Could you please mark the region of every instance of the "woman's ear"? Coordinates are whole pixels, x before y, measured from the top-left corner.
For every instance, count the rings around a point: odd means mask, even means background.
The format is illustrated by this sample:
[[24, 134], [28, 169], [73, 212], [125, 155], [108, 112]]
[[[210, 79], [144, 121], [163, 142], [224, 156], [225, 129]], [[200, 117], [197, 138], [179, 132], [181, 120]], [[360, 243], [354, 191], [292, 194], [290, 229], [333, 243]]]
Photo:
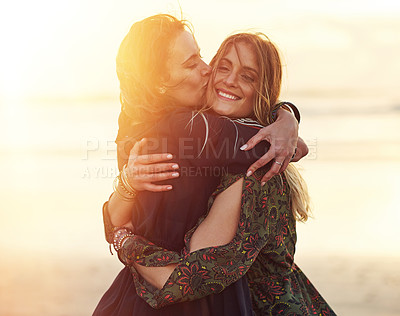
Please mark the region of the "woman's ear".
[[170, 74], [162, 74], [160, 80], [160, 84], [158, 88], [157, 89], [160, 94], [165, 94], [167, 90], [167, 84], [170, 78]]

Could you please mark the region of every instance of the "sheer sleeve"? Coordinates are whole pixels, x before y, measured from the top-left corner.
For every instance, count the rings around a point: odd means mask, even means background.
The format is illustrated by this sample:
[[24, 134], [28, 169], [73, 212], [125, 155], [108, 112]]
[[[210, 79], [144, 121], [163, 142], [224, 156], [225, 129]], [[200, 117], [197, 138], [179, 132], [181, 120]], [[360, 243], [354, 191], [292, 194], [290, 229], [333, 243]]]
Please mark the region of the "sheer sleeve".
[[[235, 236], [231, 242], [224, 246], [204, 248], [189, 254], [189, 242], [194, 231], [201, 221], [185, 237], [186, 247], [181, 255], [158, 247], [137, 236], [126, 242], [119, 254], [121, 261], [131, 267], [137, 292], [146, 302], [154, 308], [158, 308], [180, 302], [197, 299], [211, 294], [220, 292], [243, 276], [249, 269], [259, 253], [269, 240], [272, 228], [271, 222], [274, 218], [274, 209], [284, 206], [280, 200], [276, 197], [276, 193], [282, 195], [282, 190], [277, 188], [281, 187], [279, 177], [275, 177], [262, 188], [259, 183], [263, 173], [256, 173], [253, 177], [245, 178], [242, 191], [242, 209], [238, 228]], [[161, 266], [173, 263], [179, 263], [161, 290], [157, 289], [143, 279], [136, 271], [133, 266], [133, 262], [146, 266]], [[225, 189], [241, 176], [237, 175], [236, 177], [227, 177], [220, 190]], [[272, 195], [272, 199], [267, 198]]]

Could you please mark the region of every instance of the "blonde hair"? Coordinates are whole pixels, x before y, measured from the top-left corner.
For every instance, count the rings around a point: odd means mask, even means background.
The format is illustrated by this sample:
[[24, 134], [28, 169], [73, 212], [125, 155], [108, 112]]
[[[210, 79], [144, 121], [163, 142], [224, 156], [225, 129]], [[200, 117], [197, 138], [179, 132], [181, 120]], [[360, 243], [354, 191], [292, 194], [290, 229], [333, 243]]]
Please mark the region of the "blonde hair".
[[[271, 124], [270, 119], [272, 106], [278, 103], [278, 99], [280, 94], [282, 77], [282, 68], [281, 61], [278, 50], [276, 47], [265, 34], [258, 32], [254, 33], [240, 33], [230, 36], [224, 40], [216, 54], [210, 63], [214, 70], [213, 77], [215, 76], [215, 69], [229, 47], [241, 42], [247, 43], [251, 45], [256, 55], [259, 68], [259, 77], [258, 84], [255, 88], [257, 92], [254, 102], [253, 111], [253, 118], [264, 126]], [[293, 164], [289, 164], [284, 173], [288, 183], [290, 192], [289, 195], [292, 212], [296, 220], [301, 221], [306, 221], [311, 213], [310, 200], [306, 183], [299, 172]]]

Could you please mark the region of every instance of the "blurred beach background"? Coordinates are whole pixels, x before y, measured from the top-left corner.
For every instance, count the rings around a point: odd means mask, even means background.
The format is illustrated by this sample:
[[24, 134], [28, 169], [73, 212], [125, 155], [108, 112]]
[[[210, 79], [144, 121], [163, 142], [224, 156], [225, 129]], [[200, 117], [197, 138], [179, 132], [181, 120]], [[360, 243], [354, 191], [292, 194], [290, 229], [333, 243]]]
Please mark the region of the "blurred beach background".
[[[0, 252], [0, 315], [90, 315], [122, 266], [116, 256], [111, 256], [103, 236], [101, 206], [112, 191], [112, 182], [117, 173], [115, 140], [119, 110], [118, 81], [115, 72], [115, 58], [119, 44], [133, 22], [157, 13], [170, 13], [181, 16], [178, 1], [120, 1], [90, 0], [50, 1], [3, 1], [0, 11], [1, 48], [0, 53]], [[400, 315], [400, 240], [399, 235], [400, 205], [400, 2], [387, 0], [377, 1], [312, 0], [298, 1], [190, 1], [180, 0], [183, 16], [191, 21], [205, 60], [209, 61], [224, 38], [235, 31], [254, 30], [265, 32], [280, 48], [285, 61], [285, 82], [281, 99], [293, 101], [302, 112], [300, 134], [309, 145], [310, 154], [299, 163], [308, 184], [314, 207], [314, 218], [305, 224], [298, 224], [297, 263], [339, 315], [388, 316]]]

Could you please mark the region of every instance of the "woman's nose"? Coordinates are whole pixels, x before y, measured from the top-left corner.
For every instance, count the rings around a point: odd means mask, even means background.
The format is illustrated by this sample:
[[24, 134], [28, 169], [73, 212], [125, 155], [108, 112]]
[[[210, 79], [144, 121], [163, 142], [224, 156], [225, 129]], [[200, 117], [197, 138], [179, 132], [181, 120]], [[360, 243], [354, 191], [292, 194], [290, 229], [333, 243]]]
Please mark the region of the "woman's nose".
[[202, 72], [201, 72], [203, 76], [210, 76], [212, 68], [206, 63], [203, 61], [202, 60], [203, 65]]
[[222, 81], [228, 86], [236, 86], [236, 75], [233, 71], [231, 72], [225, 76], [224, 80]]

